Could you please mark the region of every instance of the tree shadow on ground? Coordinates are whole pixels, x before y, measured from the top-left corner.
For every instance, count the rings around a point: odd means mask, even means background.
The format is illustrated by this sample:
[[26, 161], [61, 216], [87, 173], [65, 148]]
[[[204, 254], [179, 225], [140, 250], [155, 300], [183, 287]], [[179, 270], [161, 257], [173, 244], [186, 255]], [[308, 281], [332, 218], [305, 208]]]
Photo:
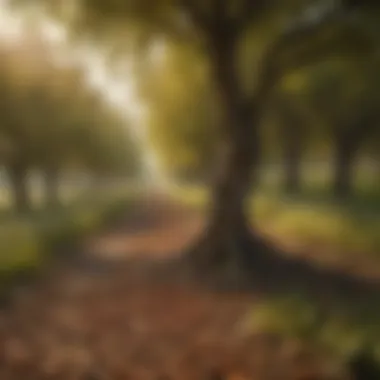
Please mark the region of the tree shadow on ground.
[[380, 212], [380, 194], [378, 190], [373, 191], [360, 189], [359, 191], [346, 199], [338, 200], [325, 189], [311, 188], [306, 188], [300, 193], [286, 196], [286, 200], [296, 205], [302, 205], [322, 206], [335, 207], [342, 211], [345, 214], [352, 217], [359, 215], [378, 215]]
[[273, 296], [302, 295], [311, 300], [327, 313], [333, 309], [341, 308], [349, 313], [367, 309], [369, 305], [377, 306], [380, 300], [380, 279], [374, 278], [367, 278], [356, 274], [354, 269], [350, 271], [345, 269], [333, 268], [328, 265], [320, 265], [307, 259], [307, 254], [294, 257], [290, 252], [282, 251], [269, 241], [259, 237], [261, 249], [252, 252], [245, 266], [245, 275], [249, 280], [245, 282], [246, 290], [254, 290], [266, 295]]

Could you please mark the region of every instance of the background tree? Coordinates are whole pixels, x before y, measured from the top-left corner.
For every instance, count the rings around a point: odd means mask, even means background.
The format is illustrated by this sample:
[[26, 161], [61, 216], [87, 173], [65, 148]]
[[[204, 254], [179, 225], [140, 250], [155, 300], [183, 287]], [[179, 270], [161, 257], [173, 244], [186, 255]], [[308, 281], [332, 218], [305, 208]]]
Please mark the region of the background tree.
[[29, 158], [32, 154], [34, 138], [33, 131], [29, 129], [22, 123], [20, 111], [18, 107], [21, 103], [20, 92], [27, 83], [27, 76], [20, 72], [20, 68], [17, 64], [16, 58], [23, 58], [12, 51], [3, 48], [0, 73], [0, 83], [1, 99], [0, 104], [2, 119], [1, 126], [3, 135], [8, 144], [9, 148], [6, 158], [5, 166], [9, 177], [16, 208], [19, 212], [24, 212], [29, 210], [31, 206], [27, 186], [27, 176], [29, 168]]
[[288, 194], [297, 194], [301, 191], [302, 183], [302, 165], [303, 155], [307, 150], [310, 138], [312, 121], [309, 120], [306, 110], [302, 106], [290, 93], [283, 93], [276, 97], [274, 108], [276, 113], [277, 120], [276, 124], [277, 128], [278, 138], [280, 140], [281, 160], [283, 167], [283, 185], [284, 191]]
[[0, 109], [2, 120], [0, 127], [2, 162], [8, 173], [16, 208], [20, 212], [30, 211], [32, 194], [30, 174], [34, 168], [43, 173], [46, 205], [57, 205], [59, 200], [59, 184], [62, 173], [73, 168], [73, 164], [85, 171], [94, 173], [102, 166], [102, 175], [122, 174], [126, 177], [136, 172], [137, 152], [128, 135], [127, 122], [121, 119], [108, 103], [89, 86], [82, 70], [73, 65], [58, 65], [52, 58], [49, 49], [37, 40], [25, 39], [22, 43], [9, 47], [3, 46], [0, 73]]
[[353, 178], [353, 172], [357, 158], [366, 141], [372, 139], [377, 128], [378, 118], [378, 106], [379, 96], [376, 75], [373, 70], [374, 60], [370, 63], [354, 62], [349, 63], [340, 61], [327, 62], [324, 66], [318, 68], [310, 78], [309, 96], [313, 97], [311, 101], [317, 111], [324, 116], [329, 129], [329, 134], [333, 148], [334, 173], [333, 178], [333, 192], [338, 199], [345, 198], [352, 194]]
[[135, 177], [141, 169], [141, 163], [139, 157], [138, 147], [134, 143], [127, 128], [129, 121], [123, 119], [121, 115], [107, 103], [99, 104], [95, 101], [85, 112], [88, 116], [84, 118], [83, 132], [88, 140], [87, 144], [83, 147], [82, 154], [79, 158], [94, 177], [102, 181], [118, 177], [131, 178]]

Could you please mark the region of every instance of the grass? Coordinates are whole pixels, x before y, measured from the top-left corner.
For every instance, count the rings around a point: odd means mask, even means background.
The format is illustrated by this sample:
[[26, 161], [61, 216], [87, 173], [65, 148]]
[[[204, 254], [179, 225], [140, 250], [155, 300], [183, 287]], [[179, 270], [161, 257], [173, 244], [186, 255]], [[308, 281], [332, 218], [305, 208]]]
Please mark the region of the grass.
[[262, 303], [255, 306], [249, 314], [244, 316], [239, 327], [243, 334], [266, 333], [276, 334], [284, 339], [296, 339], [311, 344], [336, 357], [345, 359], [358, 349], [367, 344], [372, 348], [376, 359], [380, 362], [380, 327], [378, 323], [380, 316], [380, 306], [376, 304], [357, 305], [348, 309], [336, 307], [325, 312], [306, 296], [298, 295], [290, 295], [274, 298], [267, 298]]
[[115, 216], [119, 212], [125, 210], [132, 196], [132, 192], [128, 192], [125, 188], [109, 189], [105, 192], [84, 193], [72, 199], [68, 204], [52, 209], [37, 208], [28, 215], [20, 215], [4, 212], [0, 227], [0, 292], [6, 291], [7, 285], [20, 275], [32, 273], [43, 266], [61, 246], [73, 243], [87, 234], [92, 233], [102, 226], [111, 217]]
[[[380, 259], [380, 200], [380, 194], [363, 189], [355, 198], [345, 202], [336, 202], [332, 200], [325, 188], [315, 186], [294, 197], [285, 196], [272, 188], [260, 189], [249, 201], [248, 205], [252, 218], [261, 229], [272, 237], [279, 241], [296, 243], [301, 246], [313, 246], [326, 250], [339, 257], [346, 255], [364, 255]], [[199, 187], [181, 187], [173, 191], [173, 196], [180, 201], [194, 208], [204, 209], [208, 201], [208, 194], [205, 188]]]
[[251, 204], [252, 215], [263, 230], [280, 240], [294, 241], [306, 246], [315, 246], [326, 249], [338, 255], [351, 254], [364, 254], [380, 258], [380, 237], [378, 233], [380, 229], [380, 213], [368, 212], [360, 208], [353, 210], [352, 204], [339, 204], [327, 201], [313, 202], [303, 198], [283, 198], [278, 196], [258, 195], [253, 200]]

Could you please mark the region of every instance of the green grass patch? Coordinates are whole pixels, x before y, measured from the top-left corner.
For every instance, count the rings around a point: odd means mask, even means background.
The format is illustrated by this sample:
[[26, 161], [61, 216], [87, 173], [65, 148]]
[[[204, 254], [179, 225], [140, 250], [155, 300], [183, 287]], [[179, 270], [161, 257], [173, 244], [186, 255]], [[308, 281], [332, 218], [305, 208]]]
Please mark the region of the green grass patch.
[[380, 213], [366, 212], [360, 208], [354, 212], [350, 204], [323, 202], [313, 203], [309, 201], [264, 195], [259, 195], [253, 199], [251, 205], [252, 217], [263, 227], [276, 237], [299, 242], [306, 245], [316, 245], [322, 247], [330, 248], [338, 253], [348, 252], [361, 254], [380, 255]]
[[21, 274], [25, 274], [39, 269], [52, 257], [55, 252], [59, 252], [60, 247], [72, 244], [89, 234], [96, 232], [111, 218], [116, 217], [118, 212], [125, 212], [132, 199], [132, 193], [125, 193], [120, 190], [108, 191], [109, 192], [87, 194], [66, 206], [53, 209], [39, 210], [25, 216], [9, 215], [9, 219], [3, 219], [0, 225], [0, 283], [0, 291]]
[[[303, 193], [296, 197], [287, 197], [275, 191], [260, 191], [249, 200], [248, 205], [252, 218], [258, 226], [280, 240], [284, 240], [301, 243], [301, 245], [318, 246], [322, 249], [326, 248], [339, 254], [349, 253], [369, 255], [380, 258], [380, 198], [377, 194], [365, 193], [359, 193], [357, 197], [345, 202], [334, 202], [324, 190], [315, 189], [314, 192]], [[173, 198], [189, 206], [202, 210], [206, 207], [209, 195], [205, 188], [199, 187], [181, 187], [173, 191]]]
[[35, 227], [29, 221], [22, 220], [18, 221], [14, 221], [0, 226], [0, 274], [6, 275], [12, 272], [18, 268], [33, 267], [38, 264], [41, 256], [41, 249], [40, 238]]
[[373, 350], [380, 364], [380, 327], [378, 323], [380, 319], [380, 305], [367, 301], [361, 305], [354, 305], [326, 310], [322, 309], [305, 296], [299, 295], [293, 295], [267, 299], [254, 307], [250, 313], [243, 318], [239, 327], [243, 334], [267, 333], [276, 334], [286, 339], [296, 339], [316, 345], [339, 357], [347, 357], [364, 345], [369, 345]]

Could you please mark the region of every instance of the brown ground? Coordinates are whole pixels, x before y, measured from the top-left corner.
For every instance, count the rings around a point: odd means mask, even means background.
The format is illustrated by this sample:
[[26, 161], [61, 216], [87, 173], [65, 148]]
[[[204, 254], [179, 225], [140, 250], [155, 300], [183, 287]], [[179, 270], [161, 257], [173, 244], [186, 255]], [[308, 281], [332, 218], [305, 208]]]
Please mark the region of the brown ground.
[[[268, 338], [242, 336], [238, 326], [241, 319], [252, 307], [256, 298], [252, 293], [217, 293], [201, 289], [196, 283], [187, 281], [179, 270], [175, 271], [165, 264], [165, 259], [174, 255], [195, 235], [201, 226], [199, 217], [163, 201], [149, 200], [129, 212], [117, 225], [85, 242], [77, 259], [64, 264], [59, 263], [32, 288], [21, 288], [15, 293], [13, 303], [9, 309], [0, 313], [0, 380], [125, 380], [192, 379], [216, 380], [220, 378], [213, 373], [215, 368], [223, 373], [223, 380], [253, 379], [304, 380], [321, 379], [293, 373], [290, 368], [292, 361], [283, 359], [284, 352], [277, 350], [278, 346]], [[296, 365], [298, 372], [319, 368], [306, 353]]]

